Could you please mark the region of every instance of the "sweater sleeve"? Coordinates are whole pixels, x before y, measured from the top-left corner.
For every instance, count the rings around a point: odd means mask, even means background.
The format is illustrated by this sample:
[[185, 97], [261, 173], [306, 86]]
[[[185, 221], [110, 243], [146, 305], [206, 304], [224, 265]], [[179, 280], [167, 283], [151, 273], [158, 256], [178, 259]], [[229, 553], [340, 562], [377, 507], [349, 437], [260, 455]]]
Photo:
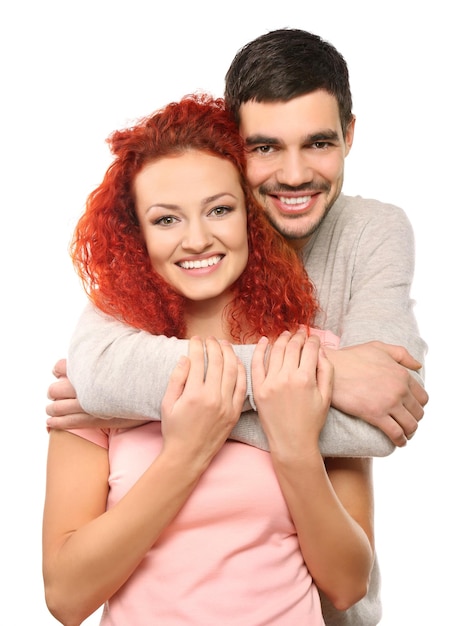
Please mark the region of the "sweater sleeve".
[[[67, 366], [69, 379], [76, 391], [81, 406], [87, 413], [104, 418], [118, 417], [138, 419], [160, 420], [161, 404], [171, 374], [180, 356], [188, 354], [189, 341], [163, 336], [155, 336], [127, 325], [88, 304], [82, 313], [70, 341]], [[251, 361], [254, 349], [253, 345], [235, 345], [234, 350], [243, 363], [247, 374], [247, 399], [244, 406], [244, 418], [239, 421], [232, 431], [232, 438], [267, 450], [267, 441], [260, 423], [254, 411], [251, 384]]]
[[[118, 417], [140, 419], [159, 420], [161, 403], [170, 375], [180, 356], [188, 354], [188, 341], [158, 336], [130, 327], [88, 304], [81, 315], [71, 339], [68, 355], [68, 376], [76, 391], [82, 408], [89, 413], [103, 418]], [[320, 445], [322, 453], [326, 456], [386, 456], [392, 452], [393, 446], [388, 438], [377, 429], [360, 420], [349, 417], [332, 408], [321, 436]], [[233, 348], [244, 364], [247, 374], [247, 398], [246, 409], [230, 435], [233, 439], [268, 451], [268, 442], [256, 412], [252, 394], [251, 377], [251, 360], [255, 346], [238, 345]], [[323, 340], [331, 344], [333, 335], [320, 332]]]
[[411, 296], [415, 262], [415, 246], [413, 229], [404, 211], [392, 205], [379, 205], [372, 219], [368, 220], [357, 238], [356, 246], [354, 250], [353, 270], [349, 300], [341, 331], [341, 346], [352, 345], [374, 340], [405, 346], [412, 355], [423, 364], [427, 346], [420, 335], [414, 311], [415, 303]]

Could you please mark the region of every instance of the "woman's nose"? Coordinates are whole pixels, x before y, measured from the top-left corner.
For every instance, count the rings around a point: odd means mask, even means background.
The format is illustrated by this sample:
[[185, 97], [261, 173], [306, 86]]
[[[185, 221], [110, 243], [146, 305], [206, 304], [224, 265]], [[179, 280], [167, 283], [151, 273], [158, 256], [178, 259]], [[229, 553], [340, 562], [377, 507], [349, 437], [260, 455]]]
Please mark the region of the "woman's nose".
[[201, 220], [195, 220], [190, 223], [188, 227], [182, 242], [182, 247], [187, 250], [195, 252], [200, 252], [206, 249], [211, 245], [213, 240], [211, 232], [205, 223]]

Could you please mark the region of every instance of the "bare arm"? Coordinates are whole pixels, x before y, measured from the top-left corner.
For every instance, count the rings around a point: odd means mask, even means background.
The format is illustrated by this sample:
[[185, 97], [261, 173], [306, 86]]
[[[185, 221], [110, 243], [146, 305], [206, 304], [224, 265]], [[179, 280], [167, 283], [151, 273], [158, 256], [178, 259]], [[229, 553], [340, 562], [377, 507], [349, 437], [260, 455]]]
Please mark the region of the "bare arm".
[[202, 341], [191, 340], [191, 364], [183, 357], [174, 372], [164, 400], [162, 425], [163, 445], [159, 454], [137, 481], [113, 507], [106, 510], [109, 471], [107, 451], [102, 447], [68, 432], [53, 431], [50, 436], [43, 529], [43, 568], [47, 605], [54, 616], [64, 624], [79, 624], [119, 589], [135, 570], [147, 552], [183, 506], [211, 461], [222, 446], [240, 414], [245, 391], [245, 373], [229, 345], [220, 346], [216, 341], [206, 341], [210, 365], [205, 378]]
[[319, 445], [319, 438], [327, 413], [332, 393], [333, 368], [319, 347], [317, 338], [305, 339], [301, 332], [290, 338], [288, 334], [280, 337], [271, 349], [268, 364], [264, 365], [265, 341], [260, 341], [253, 359], [253, 373], [254, 391], [260, 417], [268, 437], [273, 465], [298, 532], [298, 537], [306, 564], [316, 583], [331, 600], [337, 609], [345, 610], [366, 595], [373, 559], [373, 505], [370, 460], [359, 459], [323, 460]]

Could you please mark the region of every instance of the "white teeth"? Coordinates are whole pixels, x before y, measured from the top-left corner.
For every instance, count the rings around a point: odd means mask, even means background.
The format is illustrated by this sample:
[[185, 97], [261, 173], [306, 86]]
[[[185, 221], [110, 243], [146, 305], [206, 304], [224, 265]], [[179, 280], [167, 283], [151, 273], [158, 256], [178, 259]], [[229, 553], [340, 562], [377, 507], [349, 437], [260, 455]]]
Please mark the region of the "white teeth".
[[207, 259], [191, 261], [186, 261], [178, 263], [179, 266], [185, 269], [194, 269], [203, 268], [215, 265], [221, 260], [222, 256], [215, 256]]
[[292, 197], [288, 198], [280, 196], [279, 199], [282, 202], [290, 205], [303, 204], [308, 202], [310, 198], [310, 196], [298, 197]]

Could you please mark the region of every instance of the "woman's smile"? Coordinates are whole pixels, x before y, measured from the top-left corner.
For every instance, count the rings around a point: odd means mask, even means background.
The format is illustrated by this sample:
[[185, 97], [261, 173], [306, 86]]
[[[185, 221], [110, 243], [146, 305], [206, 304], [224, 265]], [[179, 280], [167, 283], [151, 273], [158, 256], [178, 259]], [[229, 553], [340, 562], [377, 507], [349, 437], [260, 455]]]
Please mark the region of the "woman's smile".
[[231, 288], [246, 267], [248, 256], [247, 216], [245, 202], [238, 171], [232, 163], [219, 157], [191, 150], [178, 156], [165, 157], [147, 164], [135, 178], [134, 186], [136, 210], [152, 266], [176, 291], [188, 299], [196, 301], [206, 301], [217, 298], [229, 301], [231, 294]]

